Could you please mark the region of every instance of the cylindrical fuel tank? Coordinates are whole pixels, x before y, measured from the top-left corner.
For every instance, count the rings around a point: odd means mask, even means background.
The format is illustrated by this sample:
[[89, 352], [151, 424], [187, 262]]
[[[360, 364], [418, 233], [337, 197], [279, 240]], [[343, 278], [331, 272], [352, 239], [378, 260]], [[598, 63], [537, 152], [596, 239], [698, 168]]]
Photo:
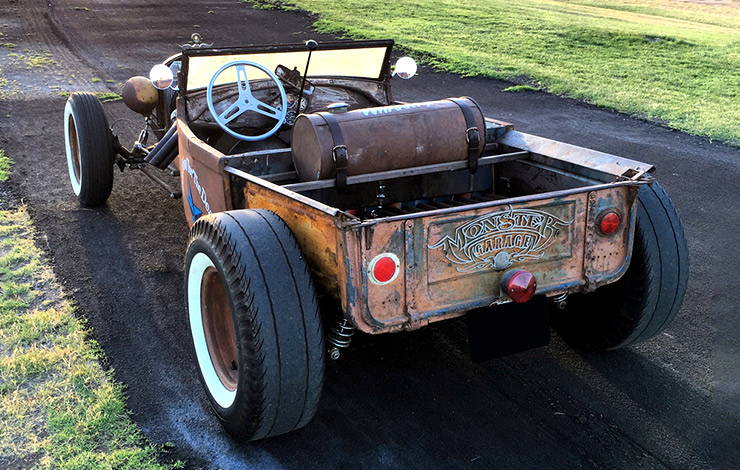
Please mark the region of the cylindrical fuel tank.
[[[467, 160], [469, 155], [468, 134], [469, 127], [477, 127], [479, 136], [476, 157], [482, 153], [485, 145], [485, 123], [483, 113], [475, 101], [470, 98], [456, 98], [443, 100], [360, 109], [337, 114], [322, 112], [300, 115], [296, 120], [292, 135], [292, 152], [294, 164], [301, 180], [310, 181], [335, 177], [333, 150], [336, 144], [326, 120], [334, 118], [341, 131], [341, 136], [347, 148], [347, 175], [351, 176], [389, 170], [462, 160]], [[469, 117], [475, 126], [468, 126], [461, 106], [470, 110]]]

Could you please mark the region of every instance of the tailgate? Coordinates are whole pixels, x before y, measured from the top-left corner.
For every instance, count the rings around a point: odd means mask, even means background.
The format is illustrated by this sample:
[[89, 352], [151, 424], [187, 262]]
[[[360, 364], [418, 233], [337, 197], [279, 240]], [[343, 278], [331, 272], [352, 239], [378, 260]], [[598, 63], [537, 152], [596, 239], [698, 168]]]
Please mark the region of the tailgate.
[[[376, 333], [386, 329], [417, 328], [429, 322], [449, 317], [473, 308], [511, 301], [498, 287], [502, 276], [507, 269], [522, 268], [533, 273], [537, 281], [537, 294], [552, 294], [592, 289], [619, 278], [628, 266], [634, 227], [637, 186], [621, 185], [551, 197], [510, 199], [480, 207], [384, 222], [365, 232], [362, 248], [363, 271], [367, 270], [369, 261], [382, 252], [403, 253], [399, 281], [388, 285], [365, 284], [366, 300], [362, 315]], [[604, 236], [596, 230], [598, 217], [606, 210], [617, 210], [622, 217], [621, 227], [615, 234]]]

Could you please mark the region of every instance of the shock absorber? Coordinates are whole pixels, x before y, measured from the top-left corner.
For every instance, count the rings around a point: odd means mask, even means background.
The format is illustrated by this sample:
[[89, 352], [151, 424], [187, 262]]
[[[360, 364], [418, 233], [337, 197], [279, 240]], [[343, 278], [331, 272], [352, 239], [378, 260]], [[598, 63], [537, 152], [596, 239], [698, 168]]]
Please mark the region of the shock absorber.
[[330, 346], [328, 350], [329, 356], [332, 360], [338, 360], [341, 355], [341, 350], [349, 347], [354, 333], [354, 329], [347, 318], [341, 317], [331, 328], [327, 335], [327, 341]]

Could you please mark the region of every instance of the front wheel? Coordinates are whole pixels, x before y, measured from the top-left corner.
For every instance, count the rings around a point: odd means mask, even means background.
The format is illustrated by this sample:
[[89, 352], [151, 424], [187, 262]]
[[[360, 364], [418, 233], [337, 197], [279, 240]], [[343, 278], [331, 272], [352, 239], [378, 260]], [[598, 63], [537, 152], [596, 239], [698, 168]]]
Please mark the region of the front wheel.
[[72, 93], [68, 99], [65, 107], [64, 122], [66, 155], [70, 181], [74, 192], [78, 197], [81, 205], [88, 207], [99, 206], [105, 203], [112, 191], [114, 161], [113, 138], [102, 105], [95, 95], [91, 93]]
[[316, 413], [323, 381], [324, 369], [323, 334], [315, 292], [305, 260], [290, 230], [278, 216], [265, 210], [239, 210], [208, 215], [201, 218], [193, 226], [186, 255], [185, 284], [189, 323], [201, 380], [212, 408], [226, 429], [235, 436], [252, 440], [283, 434], [306, 425]]
[[688, 274], [688, 250], [683, 228], [677, 212], [670, 199], [660, 184], [655, 182], [650, 185], [643, 185], [639, 190], [638, 213], [631, 264], [623, 277], [615, 283], [602, 287], [592, 293], [571, 296], [567, 310], [559, 313], [555, 320], [555, 327], [560, 335], [570, 344], [577, 348], [587, 350], [600, 350], [621, 348], [651, 338], [665, 329], [675, 316], [681, 306], [686, 289]]

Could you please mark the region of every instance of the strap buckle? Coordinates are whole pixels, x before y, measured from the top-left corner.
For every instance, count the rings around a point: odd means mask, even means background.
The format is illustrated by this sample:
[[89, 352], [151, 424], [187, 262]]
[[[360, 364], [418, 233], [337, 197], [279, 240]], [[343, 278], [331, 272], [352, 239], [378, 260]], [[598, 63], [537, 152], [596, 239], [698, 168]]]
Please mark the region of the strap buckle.
[[335, 165], [339, 166], [340, 162], [344, 166], [346, 166], [348, 155], [348, 150], [346, 145], [335, 145], [332, 150], [332, 155]]
[[336, 174], [336, 184], [337, 188], [342, 189], [346, 188], [347, 182], [348, 152], [346, 145], [341, 144], [333, 147], [332, 152], [332, 156], [334, 161]]
[[474, 148], [478, 148], [480, 143], [480, 130], [476, 127], [471, 127], [466, 130], [466, 140], [469, 146]]

